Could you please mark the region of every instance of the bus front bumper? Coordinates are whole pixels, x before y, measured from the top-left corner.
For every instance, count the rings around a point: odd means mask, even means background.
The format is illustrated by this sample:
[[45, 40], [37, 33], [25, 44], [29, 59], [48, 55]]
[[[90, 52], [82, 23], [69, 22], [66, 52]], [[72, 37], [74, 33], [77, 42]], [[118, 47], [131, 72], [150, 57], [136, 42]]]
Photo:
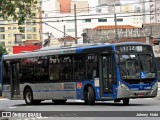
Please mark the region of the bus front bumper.
[[126, 89], [120, 86], [119, 86], [117, 90], [117, 99], [128, 98], [147, 98], [156, 97], [157, 96], [158, 88], [147, 90], [134, 90]]

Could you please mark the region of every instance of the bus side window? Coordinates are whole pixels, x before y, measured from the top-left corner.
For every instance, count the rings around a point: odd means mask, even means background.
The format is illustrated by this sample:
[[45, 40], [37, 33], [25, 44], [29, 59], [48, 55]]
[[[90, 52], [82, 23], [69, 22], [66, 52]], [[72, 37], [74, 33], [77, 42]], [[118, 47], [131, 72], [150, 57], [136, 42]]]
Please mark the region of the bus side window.
[[74, 59], [73, 68], [74, 66], [73, 70], [74, 68], [74, 78], [77, 79], [85, 79], [86, 78], [85, 75], [85, 71], [86, 73], [85, 68], [85, 55], [76, 55]]
[[66, 56], [61, 55], [57, 56], [59, 55], [55, 56], [51, 56], [50, 58], [49, 73], [50, 78], [48, 79], [53, 80], [60, 80], [64, 81], [68, 80], [72, 80], [73, 76], [72, 77], [73, 72], [72, 57], [71, 55], [64, 55]]
[[59, 68], [60, 61], [58, 57], [59, 56], [50, 56], [49, 65], [49, 79], [52, 80], [59, 80], [59, 72], [60, 66]]
[[9, 61], [5, 61], [3, 65], [5, 65], [3, 67], [4, 69], [3, 74], [4, 78], [4, 82], [5, 84], [9, 84], [10, 82], [10, 71], [11, 73], [10, 68], [10, 62]]
[[87, 55], [86, 60], [86, 66], [87, 74], [87, 78], [90, 79], [97, 77], [98, 77], [98, 68], [97, 63], [98, 65], [97, 56], [98, 55], [92, 54], [91, 55]]
[[40, 81], [48, 81], [49, 77], [49, 61], [48, 57], [43, 57], [41, 58], [38, 59], [39, 71], [40, 69], [39, 73], [40, 71]]
[[34, 58], [25, 58], [27, 59], [22, 59], [20, 64], [22, 73], [22, 76], [21, 79], [22, 77], [21, 81], [24, 82], [33, 81], [34, 79], [33, 74], [34, 76]]

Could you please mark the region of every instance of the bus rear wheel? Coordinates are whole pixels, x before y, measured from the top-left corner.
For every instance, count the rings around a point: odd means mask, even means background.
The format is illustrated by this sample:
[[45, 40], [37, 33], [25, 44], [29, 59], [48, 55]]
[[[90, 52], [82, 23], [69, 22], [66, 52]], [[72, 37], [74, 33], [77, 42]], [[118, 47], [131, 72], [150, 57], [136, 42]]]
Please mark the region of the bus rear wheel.
[[34, 104], [33, 95], [33, 93], [31, 89], [29, 88], [27, 88], [24, 92], [24, 98], [27, 105], [31, 105]]
[[123, 104], [125, 105], [129, 105], [129, 98], [125, 98], [124, 100], [123, 98]]
[[84, 94], [85, 102], [86, 104], [91, 105], [95, 104], [95, 98], [94, 89], [90, 86], [89, 86], [87, 91], [85, 91], [85, 96]]

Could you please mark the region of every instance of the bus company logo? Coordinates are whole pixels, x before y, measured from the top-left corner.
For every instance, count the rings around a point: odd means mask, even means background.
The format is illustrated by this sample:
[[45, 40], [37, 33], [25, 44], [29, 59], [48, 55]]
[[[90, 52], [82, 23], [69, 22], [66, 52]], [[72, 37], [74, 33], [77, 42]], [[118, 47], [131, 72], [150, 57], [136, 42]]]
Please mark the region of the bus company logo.
[[11, 112], [2, 112], [2, 117], [12, 117], [11, 114]]
[[81, 84], [83, 83], [79, 82], [77, 84], [77, 89], [81, 89], [83, 85]]

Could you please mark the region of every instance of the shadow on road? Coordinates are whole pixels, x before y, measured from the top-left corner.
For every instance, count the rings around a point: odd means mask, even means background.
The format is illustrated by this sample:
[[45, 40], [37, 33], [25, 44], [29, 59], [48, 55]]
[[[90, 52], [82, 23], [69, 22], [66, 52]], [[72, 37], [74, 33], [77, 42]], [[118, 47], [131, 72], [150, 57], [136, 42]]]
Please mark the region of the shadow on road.
[[[127, 106], [125, 105], [122, 103], [108, 103], [104, 102], [98, 103], [100, 102], [93, 104], [95, 105], [86, 105], [85, 103], [75, 102], [68, 102], [61, 104], [56, 104], [52, 102], [42, 102], [42, 103], [35, 105], [31, 105], [34, 106], [48, 106], [46, 105], [51, 106], [51, 105], [56, 106], [63, 106], [61, 105], [66, 106], [70, 106], [74, 105], [78, 106]], [[138, 104], [130, 103], [132, 104], [126, 105], [129, 106], [153, 106], [153, 104]], [[31, 106], [29, 105], [23, 104], [20, 104], [16, 105], [13, 106]]]

